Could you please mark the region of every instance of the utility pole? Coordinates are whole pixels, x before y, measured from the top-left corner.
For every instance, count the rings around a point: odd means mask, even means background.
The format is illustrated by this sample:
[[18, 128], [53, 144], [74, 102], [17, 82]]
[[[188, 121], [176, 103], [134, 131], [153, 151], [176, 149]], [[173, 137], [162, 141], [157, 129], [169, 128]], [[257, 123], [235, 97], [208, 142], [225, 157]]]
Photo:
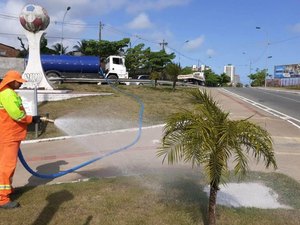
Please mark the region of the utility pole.
[[100, 20], [99, 27], [99, 41], [103, 40], [102, 39], [102, 31], [104, 24], [103, 25], [101, 21]]
[[162, 43], [158, 43], [162, 46], [162, 50], [165, 50], [165, 45], [166, 47], [168, 45], [167, 41], [166, 43], [164, 39]]

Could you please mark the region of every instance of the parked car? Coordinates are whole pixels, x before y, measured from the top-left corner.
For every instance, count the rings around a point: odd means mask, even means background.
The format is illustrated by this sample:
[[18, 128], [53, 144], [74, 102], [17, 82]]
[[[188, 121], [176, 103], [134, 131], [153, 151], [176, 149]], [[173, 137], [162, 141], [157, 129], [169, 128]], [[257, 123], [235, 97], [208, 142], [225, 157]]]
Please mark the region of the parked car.
[[[150, 76], [148, 75], [140, 75], [136, 78], [140, 80], [149, 80], [150, 78]], [[142, 82], [136, 82], [136, 85], [144, 85], [144, 83]]]

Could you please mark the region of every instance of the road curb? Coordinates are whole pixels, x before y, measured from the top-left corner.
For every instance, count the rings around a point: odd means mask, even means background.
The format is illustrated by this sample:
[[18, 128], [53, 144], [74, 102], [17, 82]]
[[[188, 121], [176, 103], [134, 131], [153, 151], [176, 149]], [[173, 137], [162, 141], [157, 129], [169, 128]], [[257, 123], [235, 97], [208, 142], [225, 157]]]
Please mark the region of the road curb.
[[[64, 136], [58, 137], [48, 138], [33, 140], [28, 140], [22, 141], [22, 144], [30, 144], [37, 143], [54, 141], [70, 139], [75, 138], [85, 137], [90, 136], [107, 134], [120, 133], [131, 131], [136, 131], [140, 129], [138, 128], [129, 128], [125, 129], [115, 130], [110, 131], [106, 131], [98, 132], [94, 133], [77, 135], [71, 136]], [[157, 125], [150, 126], [144, 127], [142, 127], [142, 130], [147, 129], [157, 128], [165, 126], [165, 124], [159, 124]]]

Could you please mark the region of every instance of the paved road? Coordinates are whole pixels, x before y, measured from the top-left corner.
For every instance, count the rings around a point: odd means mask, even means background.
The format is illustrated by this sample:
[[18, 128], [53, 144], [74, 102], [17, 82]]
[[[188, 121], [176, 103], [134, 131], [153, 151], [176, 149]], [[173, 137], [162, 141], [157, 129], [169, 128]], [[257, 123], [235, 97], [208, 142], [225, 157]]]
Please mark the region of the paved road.
[[[162, 133], [162, 125], [149, 128], [144, 128], [139, 142], [126, 150], [103, 159], [81, 169], [75, 172], [62, 177], [51, 180], [45, 180], [31, 176], [19, 163], [14, 178], [14, 186], [35, 185], [41, 184], [74, 181], [94, 177], [127, 176], [148, 173], [159, 173], [163, 170], [170, 171], [183, 168], [190, 168], [190, 165], [179, 164], [171, 166], [161, 163], [161, 158], [156, 158], [156, 152]], [[129, 129], [120, 131], [110, 132], [106, 132], [95, 134], [50, 141], [34, 143], [23, 143], [21, 148], [26, 159], [31, 167], [41, 173], [55, 173], [61, 170], [69, 169], [74, 166], [91, 159], [102, 155], [114, 149], [130, 144], [135, 138], [137, 134], [137, 129]], [[300, 175], [299, 171], [300, 159], [300, 130], [294, 126], [279, 118], [271, 115], [219, 89], [210, 89], [211, 93], [218, 101], [224, 110], [229, 111], [232, 119], [243, 119], [252, 116], [251, 120], [266, 128], [271, 133], [274, 140], [276, 156], [279, 168], [277, 172], [283, 173], [295, 179], [300, 183]], [[251, 170], [268, 171], [273, 170], [265, 170], [261, 164], [257, 164], [253, 161], [251, 164]]]
[[256, 102], [264, 105], [285, 114], [294, 118], [295, 118], [300, 121], [300, 90], [299, 92], [291, 91], [286, 91], [275, 89], [252, 88], [227, 88], [226, 90], [237, 94]]

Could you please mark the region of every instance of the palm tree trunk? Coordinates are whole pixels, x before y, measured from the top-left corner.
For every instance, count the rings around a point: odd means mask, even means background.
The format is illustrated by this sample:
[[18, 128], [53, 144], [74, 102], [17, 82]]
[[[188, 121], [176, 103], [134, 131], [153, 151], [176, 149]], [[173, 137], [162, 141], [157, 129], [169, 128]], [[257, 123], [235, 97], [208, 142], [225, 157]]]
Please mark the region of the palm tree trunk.
[[172, 86], [174, 92], [176, 85], [176, 81], [173, 81], [173, 85]]
[[210, 192], [209, 200], [208, 213], [209, 225], [216, 225], [216, 204], [217, 194], [218, 188], [216, 188], [212, 186], [211, 185]]

